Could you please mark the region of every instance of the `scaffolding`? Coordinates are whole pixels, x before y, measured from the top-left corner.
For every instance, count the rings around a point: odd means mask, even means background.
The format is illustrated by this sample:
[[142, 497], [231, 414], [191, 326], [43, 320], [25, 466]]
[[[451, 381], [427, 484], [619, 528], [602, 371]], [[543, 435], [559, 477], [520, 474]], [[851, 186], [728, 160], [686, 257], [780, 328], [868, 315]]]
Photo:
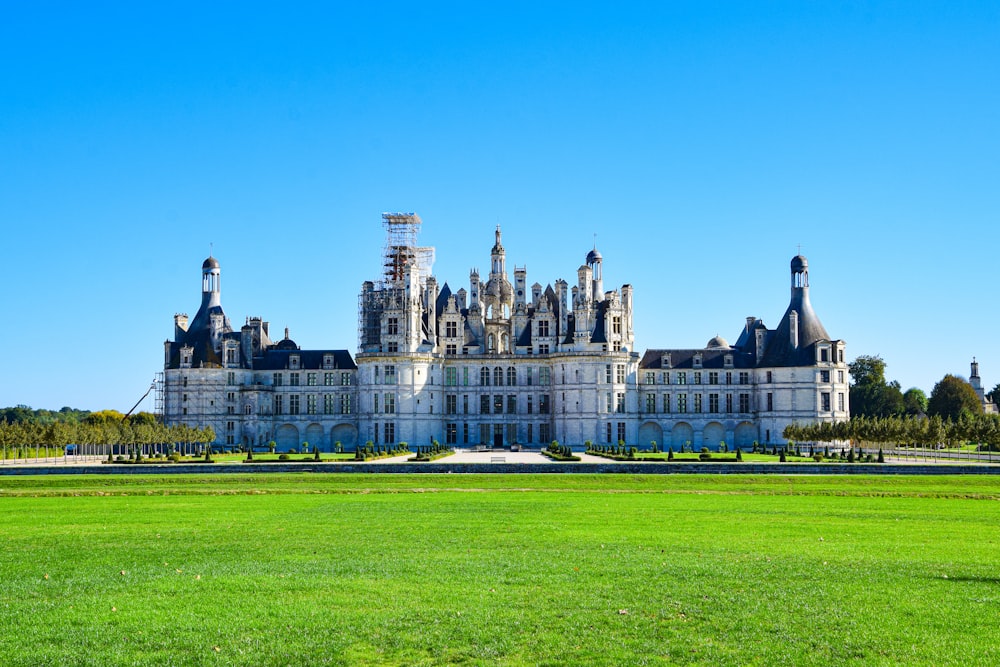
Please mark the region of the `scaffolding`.
[[382, 254], [382, 274], [378, 281], [364, 283], [358, 306], [359, 328], [359, 345], [362, 351], [376, 351], [381, 342], [381, 315], [386, 308], [402, 308], [406, 306], [406, 286], [403, 282], [407, 268], [418, 278], [419, 288], [425, 287], [427, 278], [431, 275], [435, 252], [433, 247], [421, 247], [417, 245], [417, 238], [422, 220], [414, 213], [387, 213], [382, 214], [383, 226], [386, 233], [386, 239]]

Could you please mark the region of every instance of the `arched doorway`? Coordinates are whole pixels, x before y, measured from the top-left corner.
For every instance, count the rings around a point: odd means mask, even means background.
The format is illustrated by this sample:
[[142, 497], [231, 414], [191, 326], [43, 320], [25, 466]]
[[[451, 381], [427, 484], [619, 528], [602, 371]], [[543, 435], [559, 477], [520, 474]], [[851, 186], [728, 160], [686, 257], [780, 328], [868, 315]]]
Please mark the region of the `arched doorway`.
[[679, 451], [682, 446], [693, 446], [693, 429], [691, 425], [685, 422], [679, 422], [672, 427], [671, 434], [671, 442], [676, 452]]
[[357, 428], [349, 424], [340, 424], [332, 427], [330, 437], [331, 449], [335, 448], [337, 442], [340, 442], [345, 451], [350, 451], [355, 449], [357, 444]]
[[752, 446], [753, 442], [758, 440], [757, 429], [751, 422], [743, 422], [736, 426], [734, 434], [736, 446], [743, 448]]
[[663, 429], [657, 422], [648, 422], [641, 425], [639, 429], [638, 442], [639, 449], [651, 448], [651, 443], [656, 442], [658, 447], [663, 448]]
[[275, 438], [278, 451], [286, 451], [292, 448], [298, 448], [300, 443], [299, 438], [299, 432], [296, 426], [289, 424], [283, 424], [276, 429]]
[[715, 422], [710, 422], [705, 427], [703, 433], [703, 445], [712, 450], [717, 450], [720, 446], [720, 442], [725, 440], [725, 430], [721, 423]]
[[310, 448], [318, 446], [321, 450], [326, 450], [324, 439], [324, 430], [321, 425], [314, 423], [307, 425], [305, 433], [305, 441], [309, 443]]

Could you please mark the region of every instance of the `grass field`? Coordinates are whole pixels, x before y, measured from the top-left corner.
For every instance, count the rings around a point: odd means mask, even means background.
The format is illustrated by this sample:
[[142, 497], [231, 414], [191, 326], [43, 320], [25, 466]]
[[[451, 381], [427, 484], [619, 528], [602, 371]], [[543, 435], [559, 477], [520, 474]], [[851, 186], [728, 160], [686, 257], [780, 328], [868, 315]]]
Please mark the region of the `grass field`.
[[983, 665], [1000, 663], [1000, 479], [988, 477], [832, 477], [637, 475], [213, 475], [0, 477], [0, 663], [7, 665], [274, 665], [425, 664]]

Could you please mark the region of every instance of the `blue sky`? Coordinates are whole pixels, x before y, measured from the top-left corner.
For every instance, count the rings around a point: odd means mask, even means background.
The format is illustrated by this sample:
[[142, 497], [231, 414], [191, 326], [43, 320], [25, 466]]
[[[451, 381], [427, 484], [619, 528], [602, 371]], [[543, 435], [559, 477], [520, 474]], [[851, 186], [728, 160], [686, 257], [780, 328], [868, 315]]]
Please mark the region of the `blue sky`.
[[467, 285], [470, 267], [487, 268], [494, 227], [500, 223], [510, 266], [527, 266], [529, 284], [570, 280], [596, 239], [604, 258], [605, 286], [635, 286], [637, 347], [697, 347], [718, 333], [732, 341], [749, 314], [774, 327], [788, 303], [789, 261], [799, 247], [810, 263], [813, 305], [832, 337], [847, 340], [848, 355], [881, 354], [891, 379], [928, 391], [946, 373], [966, 374], [975, 355], [988, 388], [1000, 381], [995, 265], [1000, 209], [1000, 5], [990, 2], [733, 3], [729, 2], [645, 2], [621, 8], [580, 3], [376, 3], [294, 3], [4, 3], [0, 31], [0, 209], [5, 251], [0, 265], [6, 320], [0, 330], [0, 405], [128, 410], [160, 370], [175, 311], [194, 315], [200, 301], [200, 267], [211, 246], [222, 267], [222, 304], [236, 327], [248, 316], [261, 316], [304, 348], [357, 348], [357, 296], [362, 282], [379, 276], [383, 211], [416, 211], [424, 220], [421, 243], [437, 247], [436, 277], [456, 289]]

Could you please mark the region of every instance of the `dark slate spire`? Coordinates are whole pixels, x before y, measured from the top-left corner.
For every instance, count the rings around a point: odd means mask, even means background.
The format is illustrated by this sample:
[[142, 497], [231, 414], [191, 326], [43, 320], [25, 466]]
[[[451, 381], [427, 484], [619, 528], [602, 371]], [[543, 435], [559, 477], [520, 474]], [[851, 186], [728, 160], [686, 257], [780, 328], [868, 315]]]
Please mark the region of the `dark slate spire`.
[[760, 363], [761, 367], [806, 366], [815, 363], [814, 345], [819, 341], [831, 339], [812, 308], [809, 297], [808, 262], [804, 256], [798, 255], [791, 260], [791, 298], [789, 306], [775, 331], [770, 334], [765, 351]]

